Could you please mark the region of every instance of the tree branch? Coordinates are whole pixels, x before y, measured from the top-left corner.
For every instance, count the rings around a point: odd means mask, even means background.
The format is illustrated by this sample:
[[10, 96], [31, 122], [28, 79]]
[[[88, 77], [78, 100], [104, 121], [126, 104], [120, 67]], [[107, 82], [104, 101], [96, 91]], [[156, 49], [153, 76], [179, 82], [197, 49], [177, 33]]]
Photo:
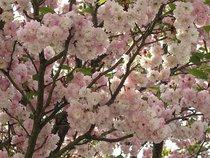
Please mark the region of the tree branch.
[[112, 104], [116, 98], [124, 84], [124, 83], [131, 72], [131, 66], [136, 57], [141, 49], [144, 47], [145, 43], [146, 40], [149, 35], [150, 35], [154, 28], [157, 22], [159, 21], [162, 14], [163, 10], [165, 6], [165, 4], [162, 4], [160, 7], [160, 8], [154, 19], [149, 25], [144, 33], [138, 40], [138, 41], [141, 40], [141, 42], [140, 46], [137, 46], [137, 49], [132, 57], [131, 57], [126, 66], [126, 71], [119, 84], [115, 91], [109, 100], [110, 101], [107, 101], [106, 105], [108, 105], [108, 106]]
[[61, 59], [62, 57], [62, 59], [60, 63], [59, 67], [54, 77], [53, 76], [53, 80], [51, 88], [49, 92], [49, 93], [45, 106], [45, 108], [49, 106], [50, 104], [53, 92], [56, 85], [57, 78], [59, 77], [61, 70], [63, 65], [66, 60], [69, 46], [70, 42], [70, 41], [73, 36], [71, 33], [71, 30], [69, 30], [69, 35], [65, 43], [64, 51], [63, 51]]
[[118, 138], [106, 138], [102, 137], [92, 136], [91, 137], [92, 140], [103, 141], [111, 143], [119, 142], [129, 138], [133, 137], [133, 134], [128, 134], [130, 135], [126, 135], [122, 137]]
[[[27, 98], [25, 93], [24, 92], [16, 83], [10, 75], [9, 72], [5, 71], [4, 69], [0, 69], [0, 70], [8, 79], [18, 92], [21, 93], [21, 94], [23, 98]], [[28, 103], [29, 106], [33, 113], [35, 112], [35, 110], [33, 106], [32, 106], [30, 102], [28, 102]], [[23, 104], [26, 106], [27, 104]]]
[[28, 141], [28, 146], [26, 151], [25, 158], [32, 158], [32, 157], [34, 153], [35, 148], [37, 139], [39, 134], [41, 130], [42, 129], [40, 125], [41, 121], [42, 113], [44, 98], [44, 78], [46, 67], [46, 61], [44, 57], [44, 52], [42, 51], [39, 55], [40, 64], [39, 68], [38, 79], [38, 93], [39, 91], [37, 98], [37, 106], [34, 116], [33, 121], [34, 119], [32, 131]]

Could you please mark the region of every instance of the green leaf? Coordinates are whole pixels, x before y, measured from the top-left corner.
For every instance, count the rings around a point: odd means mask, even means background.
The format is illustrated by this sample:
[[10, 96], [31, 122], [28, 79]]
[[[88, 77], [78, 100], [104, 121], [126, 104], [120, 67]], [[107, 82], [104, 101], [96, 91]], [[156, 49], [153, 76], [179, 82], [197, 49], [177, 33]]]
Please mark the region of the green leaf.
[[109, 78], [113, 78], [115, 73], [111, 72], [109, 74], [108, 72], [105, 76]]
[[24, 95], [21, 99], [20, 103], [23, 104], [29, 103], [30, 100], [28, 99], [27, 95]]
[[198, 78], [207, 80], [208, 79], [208, 75], [202, 70], [198, 68], [193, 68], [189, 70], [189, 73]]
[[107, 0], [99, 0], [99, 5], [104, 4], [106, 1]]
[[167, 148], [163, 148], [162, 154], [161, 157], [163, 158], [170, 155], [171, 151], [171, 150]]
[[27, 97], [29, 100], [33, 98], [35, 96], [37, 96], [37, 92], [34, 91], [30, 91], [26, 93]]
[[25, 103], [29, 103], [32, 98], [33, 100], [34, 96], [36, 96], [39, 94], [37, 92], [33, 91], [29, 91], [26, 93], [27, 94], [22, 97], [22, 102]]
[[70, 70], [71, 68], [67, 65], [62, 65], [62, 67], [61, 68], [66, 70]]
[[200, 52], [196, 52], [195, 55], [201, 59], [204, 57], [204, 54]]
[[94, 10], [93, 6], [89, 5], [86, 5], [84, 9], [83, 8], [82, 12], [89, 13], [90, 13], [90, 14], [94, 12]]
[[210, 31], [210, 25], [205, 26], [203, 27], [206, 32], [209, 33]]
[[170, 3], [169, 6], [171, 10], [175, 10], [176, 9], [176, 5], [174, 3]]
[[88, 68], [84, 67], [86, 68], [78, 68], [77, 71], [81, 72], [85, 75], [90, 75], [88, 76], [92, 75], [92, 68]]
[[66, 79], [67, 83], [71, 81], [74, 77], [72, 72], [70, 73], [68, 73]]
[[190, 126], [196, 121], [195, 118], [189, 118], [188, 121], [188, 123]]
[[210, 5], [210, 0], [204, 0], [204, 3]]
[[189, 147], [187, 149], [190, 154], [194, 154], [197, 153], [198, 149], [199, 151], [200, 145], [201, 144], [196, 143], [192, 145], [189, 145]]
[[199, 64], [201, 61], [202, 58], [203, 60], [204, 54], [202, 53], [194, 53], [191, 57], [189, 61], [195, 64]]
[[205, 71], [209, 73], [210, 73], [210, 67], [209, 66], [205, 68]]
[[208, 53], [203, 56], [205, 57], [203, 58], [210, 59], [210, 53]]
[[209, 134], [210, 134], [210, 128], [207, 128], [206, 132]]
[[198, 52], [203, 53], [207, 50], [203, 47], [200, 47], [198, 50]]
[[36, 74], [32, 76], [33, 80], [34, 80], [38, 81], [39, 77], [39, 76], [40, 75]]
[[55, 12], [52, 8], [47, 6], [48, 7], [40, 7], [39, 10], [40, 14], [43, 15], [44, 15], [48, 13], [55, 13]]

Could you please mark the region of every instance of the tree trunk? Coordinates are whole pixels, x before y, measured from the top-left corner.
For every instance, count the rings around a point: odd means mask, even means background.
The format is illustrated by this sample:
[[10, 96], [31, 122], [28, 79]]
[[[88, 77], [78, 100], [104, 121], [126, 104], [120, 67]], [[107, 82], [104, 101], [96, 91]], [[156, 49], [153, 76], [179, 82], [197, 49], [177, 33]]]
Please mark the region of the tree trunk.
[[163, 141], [157, 144], [153, 143], [153, 149], [152, 158], [161, 158], [163, 148], [163, 144], [164, 142]]

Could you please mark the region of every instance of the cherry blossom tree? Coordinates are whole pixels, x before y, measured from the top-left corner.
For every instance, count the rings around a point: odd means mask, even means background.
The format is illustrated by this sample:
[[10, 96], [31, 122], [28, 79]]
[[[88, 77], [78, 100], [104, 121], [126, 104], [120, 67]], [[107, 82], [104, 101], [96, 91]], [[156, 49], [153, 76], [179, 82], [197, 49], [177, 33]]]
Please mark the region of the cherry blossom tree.
[[[210, 130], [209, 126], [210, 114], [210, 0], [194, 0], [92, 0], [70, 1], [49, 0], [0, 0], [0, 152], [0, 158], [90, 158], [94, 157], [101, 158], [127, 157], [136, 158], [140, 151], [144, 158], [159, 158], [163, 157], [176, 158], [208, 158], [210, 147]], [[167, 140], [176, 145], [176, 149], [172, 149], [166, 144]], [[119, 147], [121, 154], [114, 156], [112, 151]]]

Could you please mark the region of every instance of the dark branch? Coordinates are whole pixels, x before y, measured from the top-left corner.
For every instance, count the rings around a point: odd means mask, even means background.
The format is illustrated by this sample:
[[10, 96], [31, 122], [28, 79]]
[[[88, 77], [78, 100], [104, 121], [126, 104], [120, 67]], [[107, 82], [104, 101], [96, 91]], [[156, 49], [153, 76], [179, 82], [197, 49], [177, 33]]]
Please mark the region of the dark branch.
[[153, 145], [152, 158], [161, 158], [162, 155], [163, 145], [164, 144], [163, 141], [157, 144], [155, 143], [153, 143]]

